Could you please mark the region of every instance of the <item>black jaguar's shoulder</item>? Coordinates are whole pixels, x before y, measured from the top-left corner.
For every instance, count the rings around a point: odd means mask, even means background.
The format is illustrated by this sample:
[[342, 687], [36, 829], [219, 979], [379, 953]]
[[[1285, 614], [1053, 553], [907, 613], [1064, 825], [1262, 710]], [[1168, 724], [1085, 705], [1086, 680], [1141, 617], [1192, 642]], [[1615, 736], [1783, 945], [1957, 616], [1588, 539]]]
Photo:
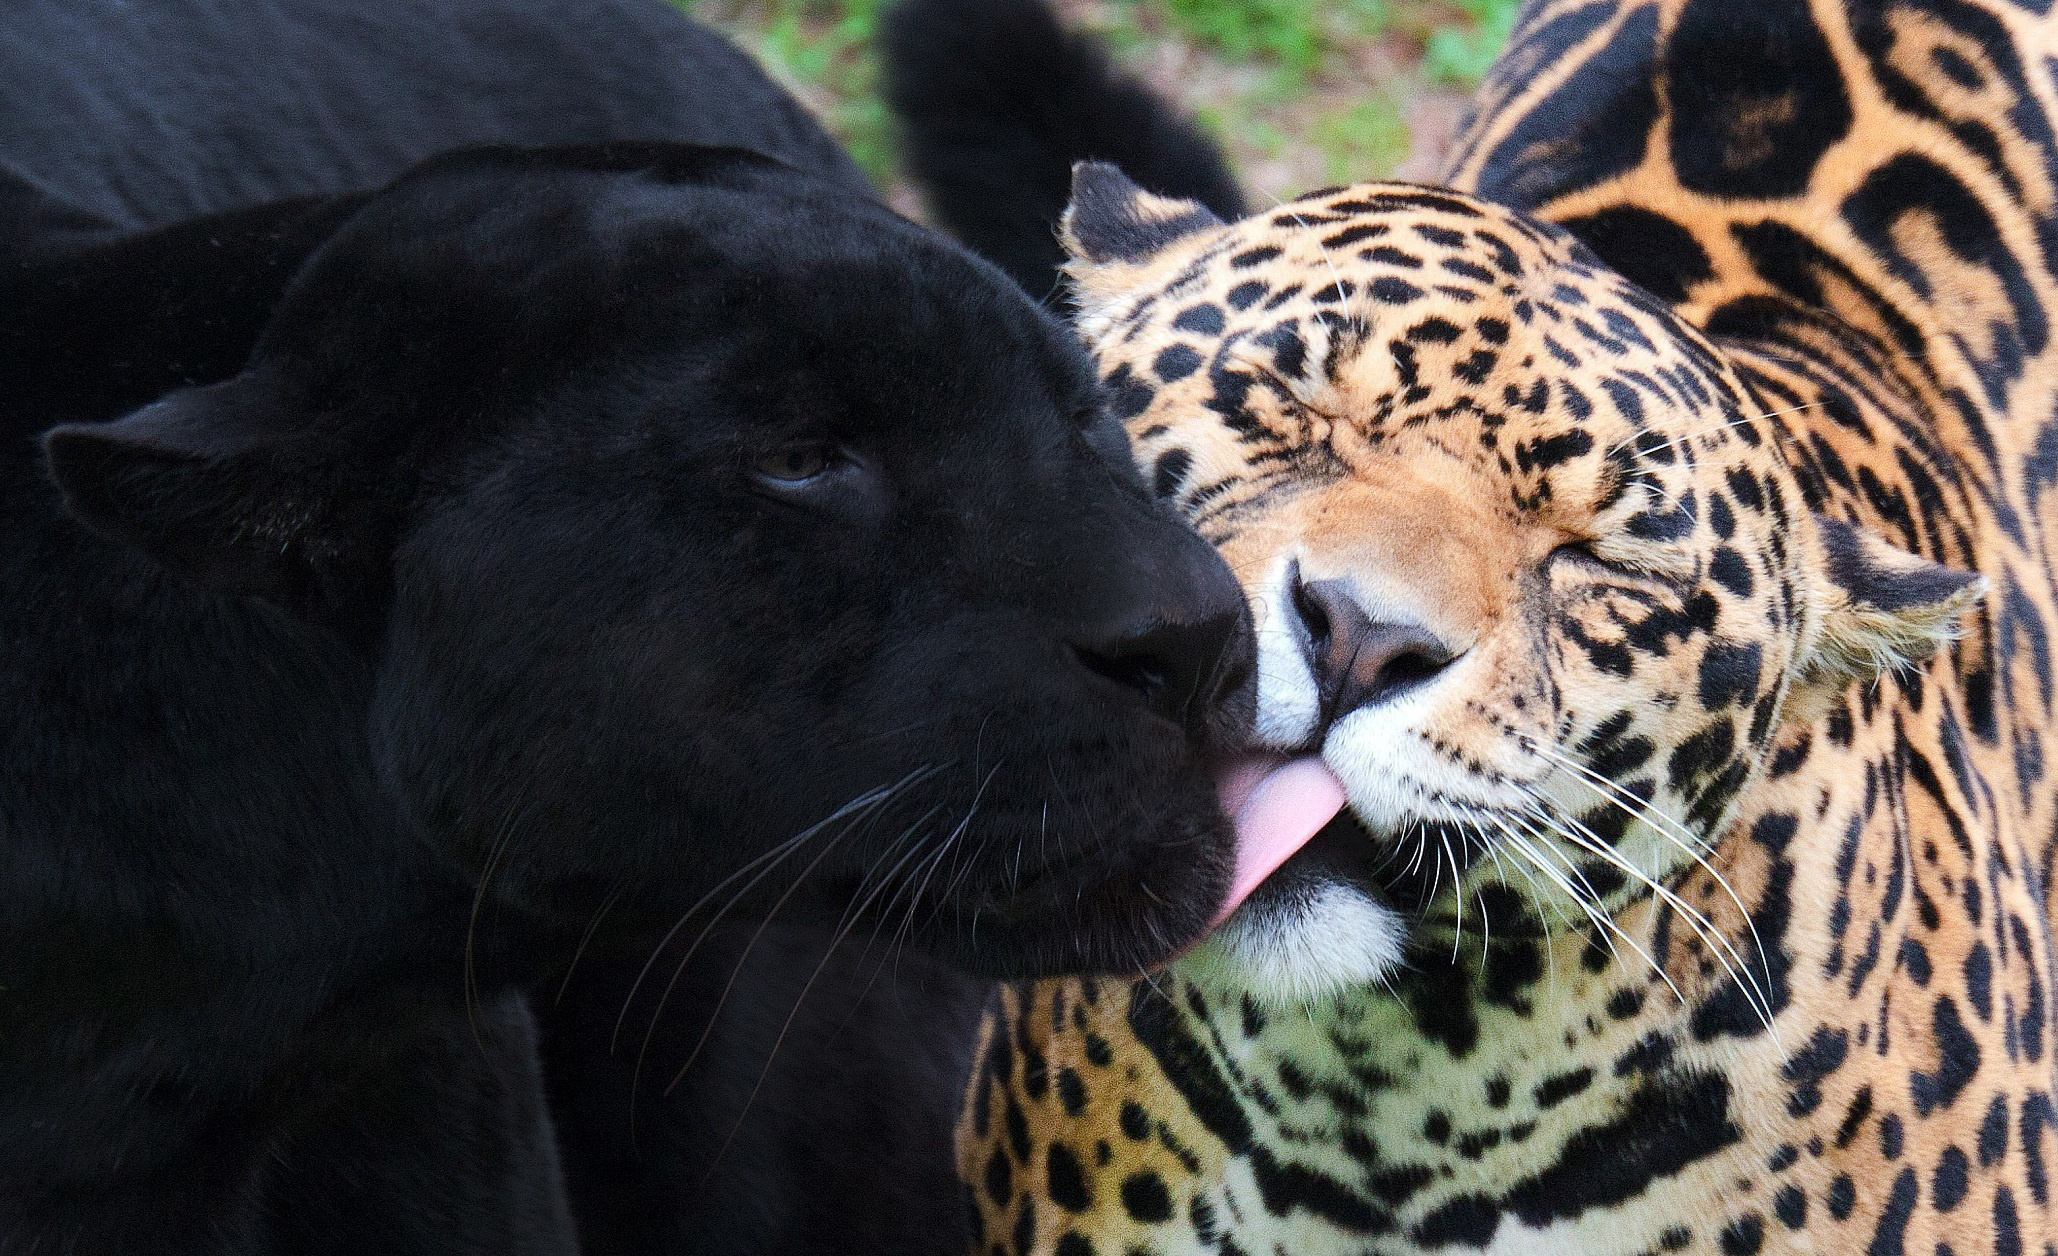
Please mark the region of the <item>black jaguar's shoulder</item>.
[[58, 198], [127, 228], [153, 227], [277, 199], [375, 188], [440, 151], [480, 144], [565, 144], [633, 140], [746, 145], [868, 193], [862, 171], [806, 110], [720, 35], [658, 0], [377, 0], [250, 0], [232, 5], [77, 5], [58, 0], [11, 4], [0, 50], [0, 158]]

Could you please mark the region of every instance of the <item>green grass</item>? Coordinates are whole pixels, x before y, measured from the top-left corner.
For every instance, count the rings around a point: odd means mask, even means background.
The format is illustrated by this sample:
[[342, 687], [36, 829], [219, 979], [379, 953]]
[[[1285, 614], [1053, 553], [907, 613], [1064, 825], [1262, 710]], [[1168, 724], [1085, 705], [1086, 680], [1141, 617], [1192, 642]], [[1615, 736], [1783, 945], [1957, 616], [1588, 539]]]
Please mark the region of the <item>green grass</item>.
[[[1510, 32], [1521, 0], [1154, 0], [1179, 31], [1231, 61], [1269, 61], [1302, 82], [1325, 68], [1331, 54], [1356, 41], [1378, 37], [1395, 28], [1416, 30], [1424, 40], [1423, 63], [1426, 74], [1436, 80], [1472, 85], [1482, 77]], [[1131, 9], [1150, 6], [1131, 0]]]
[[[1119, 59], [1142, 64], [1167, 43], [1184, 45], [1191, 65], [1220, 67], [1180, 91], [1182, 104], [1224, 141], [1239, 164], [1254, 159], [1286, 160], [1299, 177], [1335, 182], [1386, 175], [1411, 146], [1405, 106], [1410, 93], [1438, 85], [1461, 90], [1479, 81], [1508, 35], [1520, 0], [1101, 0], [1088, 6], [1092, 26]], [[891, 0], [671, 0], [680, 8], [730, 34], [817, 113], [879, 187], [891, 187], [897, 175], [891, 121], [878, 96], [879, 72], [874, 43], [880, 13]], [[1372, 82], [1365, 64], [1399, 66], [1398, 77]]]
[[874, 43], [879, 17], [889, 0], [779, 0], [738, 5], [672, 0], [677, 7], [722, 29], [754, 55], [778, 79], [820, 111], [824, 124], [845, 146], [875, 184], [884, 187], [895, 177], [895, 160], [890, 119], [878, 93], [879, 69]]
[[1389, 172], [1409, 153], [1410, 133], [1398, 103], [1383, 92], [1378, 92], [1363, 101], [1336, 112], [1320, 115], [1309, 129], [1307, 139], [1323, 156], [1323, 183], [1342, 184]]
[[1213, 0], [1161, 0], [1166, 14], [1178, 29], [1232, 60], [1267, 59], [1302, 77], [1318, 68], [1324, 49], [1315, 19], [1322, 0], [1238, 0], [1232, 4]]
[[1519, 7], [1519, 0], [1458, 0], [1469, 21], [1468, 25], [1443, 27], [1432, 32], [1425, 43], [1423, 65], [1425, 75], [1434, 80], [1473, 86], [1484, 76], [1511, 32]]

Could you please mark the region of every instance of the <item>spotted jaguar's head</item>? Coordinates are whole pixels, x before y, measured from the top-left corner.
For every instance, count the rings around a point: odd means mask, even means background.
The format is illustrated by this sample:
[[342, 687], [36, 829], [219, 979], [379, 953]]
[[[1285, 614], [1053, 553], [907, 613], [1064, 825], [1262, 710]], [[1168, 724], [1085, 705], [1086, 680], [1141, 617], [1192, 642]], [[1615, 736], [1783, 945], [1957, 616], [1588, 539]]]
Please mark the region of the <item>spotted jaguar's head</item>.
[[1717, 347], [1558, 229], [1452, 192], [1385, 183], [1325, 191], [1228, 226], [1195, 204], [1149, 196], [1108, 166], [1081, 166], [1064, 228], [1080, 321], [1153, 485], [1225, 554], [1247, 590], [1260, 640], [1259, 737], [1282, 754], [1319, 754], [1347, 789], [1349, 809], [1278, 871], [1187, 964], [1193, 972], [1288, 1000], [1383, 977], [1411, 935], [1485, 912], [1492, 931], [1542, 927], [1560, 911], [1614, 911], [1652, 890], [1719, 835], [1784, 720], [1813, 717], [1822, 696], [1926, 654], [1948, 636], [1981, 582], [1907, 554], [1861, 528], [1810, 514], [1778, 433]]

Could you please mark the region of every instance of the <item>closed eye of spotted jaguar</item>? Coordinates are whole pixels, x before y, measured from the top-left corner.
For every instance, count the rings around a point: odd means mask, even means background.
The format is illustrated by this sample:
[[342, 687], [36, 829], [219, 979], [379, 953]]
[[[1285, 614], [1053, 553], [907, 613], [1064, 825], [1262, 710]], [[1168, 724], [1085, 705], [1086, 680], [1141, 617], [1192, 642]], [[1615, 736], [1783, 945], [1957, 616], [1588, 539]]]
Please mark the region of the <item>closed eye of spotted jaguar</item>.
[[[1530, 0], [1436, 189], [1386, 183], [1327, 190], [1226, 225], [1197, 202], [1145, 193], [1108, 165], [1081, 166], [1062, 233], [1079, 321], [1156, 487], [1223, 551], [1245, 584], [1261, 637], [1259, 738], [1283, 755], [1318, 755], [1348, 792], [1349, 811], [1288, 859], [1210, 940], [1162, 973], [1017, 985], [998, 996], [958, 1138], [981, 1253], [1102, 1253], [2039, 1253], [2054, 1252], [2050, 881], [2058, 797], [2047, 774], [2058, 484], [2057, 24], [2028, 0]], [[992, 202], [1056, 200], [1028, 153], [1135, 161], [1152, 128], [1088, 126], [1096, 91], [1135, 113], [1138, 90], [1029, 0], [916, 0], [890, 31], [894, 97], [940, 218], [989, 251], [1010, 227]]]

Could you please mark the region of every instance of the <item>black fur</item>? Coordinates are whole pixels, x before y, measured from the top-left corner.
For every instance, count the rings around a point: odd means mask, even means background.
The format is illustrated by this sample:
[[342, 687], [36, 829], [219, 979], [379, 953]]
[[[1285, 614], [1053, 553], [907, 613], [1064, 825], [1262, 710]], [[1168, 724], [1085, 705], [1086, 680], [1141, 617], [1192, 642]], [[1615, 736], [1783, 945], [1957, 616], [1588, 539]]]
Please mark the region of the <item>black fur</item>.
[[904, 0], [888, 14], [883, 35], [887, 98], [901, 127], [903, 158], [940, 224], [1007, 271], [1031, 294], [1046, 299], [1057, 291], [1063, 253], [1054, 230], [1069, 198], [1073, 164], [1089, 160], [1109, 161], [1152, 193], [1197, 200], [1226, 221], [1243, 216], [1244, 200], [1217, 147], [1190, 121], [1140, 83], [1116, 70], [1093, 40], [1066, 32], [1044, 0]]
[[535, 145], [651, 140], [743, 146], [778, 157], [861, 191], [865, 183], [853, 163], [799, 106], [726, 41], [659, 0], [183, 0], [80, 4], [67, 0], [10, 0], [0, 38], [0, 163], [51, 198], [124, 227], [151, 227], [288, 197], [376, 187], [433, 154], [462, 145], [509, 143]]
[[[743, 152], [646, 143], [435, 158], [381, 190], [353, 191], [358, 172], [394, 159], [372, 142], [321, 170], [312, 196], [252, 204], [201, 179], [82, 208], [48, 190], [68, 156], [4, 148], [0, 279], [0, 856], [0, 1252], [568, 1252], [575, 1245], [539, 1070], [533, 1005], [545, 1012], [581, 1189], [595, 1246], [696, 1224], [786, 1250], [867, 1185], [853, 1177], [807, 1200], [777, 1140], [879, 1119], [838, 1088], [799, 1098], [837, 1053], [816, 1014], [798, 1020], [762, 1122], [738, 1135], [735, 1191], [608, 1202], [611, 1011], [659, 937], [702, 899], [752, 917], [883, 926], [994, 973], [1132, 966], [1198, 933], [1224, 882], [1227, 838], [1198, 752], [1236, 713], [1250, 648], [1235, 583], [1206, 547], [1148, 503], [1070, 340], [993, 271], [877, 207], [834, 159], [812, 173]], [[858, 1019], [849, 1079], [908, 1087], [898, 1129], [941, 1141], [977, 988], [947, 982], [912, 1015], [939, 1035], [924, 1064], [841, 982], [849, 957], [832, 960], [823, 1006]], [[653, 1115], [657, 1145], [698, 1167], [720, 1116], [685, 1087]], [[783, 1017], [822, 950], [818, 940], [742, 993], [738, 1015]], [[692, 969], [656, 1050], [670, 1060], [710, 1012]], [[177, 212], [184, 196], [220, 197], [207, 218], [124, 235], [107, 222]], [[757, 140], [755, 75], [707, 126]], [[386, 2], [424, 46], [448, 31], [428, 6]], [[155, 28], [171, 62], [202, 60], [220, 31], [197, 27], [198, 51]], [[789, 1200], [772, 1221], [678, 1211]], [[498, 55], [489, 41], [433, 46], [475, 70]], [[764, 1057], [717, 1047], [706, 1067], [735, 1078]], [[928, 1143], [904, 1162], [947, 1181], [947, 1147]], [[208, 145], [150, 160], [205, 176]], [[781, 864], [752, 862], [813, 831]], [[565, 971], [604, 910], [587, 962]]]
[[570, 1187], [587, 1253], [690, 1253], [694, 1256], [851, 1256], [963, 1256], [970, 1244], [949, 1148], [989, 988], [891, 943], [898, 920], [875, 939], [870, 925], [833, 951], [825, 931], [777, 926], [718, 928], [670, 985], [677, 963], [670, 951], [623, 1013], [642, 955], [576, 976], [556, 1017], [621, 1033], [557, 1036], [546, 1050]]
[[1204, 209], [1186, 211], [1165, 218], [1144, 211], [1143, 191], [1117, 167], [1103, 162], [1082, 162], [1072, 170], [1070, 235], [1084, 256], [1096, 263], [1142, 261], [1178, 239], [1222, 226], [1221, 220]]

